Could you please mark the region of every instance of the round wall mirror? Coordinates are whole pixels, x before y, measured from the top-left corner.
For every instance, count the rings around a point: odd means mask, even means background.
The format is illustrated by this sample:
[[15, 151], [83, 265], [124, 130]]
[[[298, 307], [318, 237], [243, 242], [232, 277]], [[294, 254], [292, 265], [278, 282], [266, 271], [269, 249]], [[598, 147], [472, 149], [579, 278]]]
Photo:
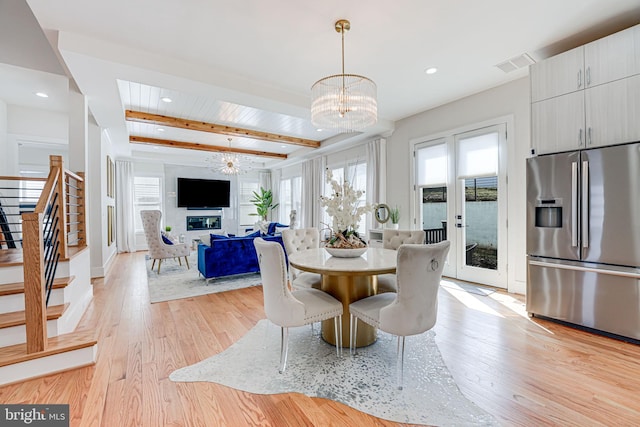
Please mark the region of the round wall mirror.
[[386, 223], [389, 219], [389, 214], [390, 210], [387, 204], [378, 204], [375, 208], [375, 212], [374, 214], [377, 221], [382, 224]]

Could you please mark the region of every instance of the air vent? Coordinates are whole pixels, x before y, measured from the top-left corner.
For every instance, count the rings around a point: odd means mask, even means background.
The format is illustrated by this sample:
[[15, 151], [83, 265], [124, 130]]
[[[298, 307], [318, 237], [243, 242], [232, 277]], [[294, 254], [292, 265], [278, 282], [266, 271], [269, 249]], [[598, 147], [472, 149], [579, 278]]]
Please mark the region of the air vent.
[[517, 56], [496, 65], [496, 67], [500, 69], [504, 72], [509, 73], [518, 69], [527, 67], [535, 62], [527, 53]]

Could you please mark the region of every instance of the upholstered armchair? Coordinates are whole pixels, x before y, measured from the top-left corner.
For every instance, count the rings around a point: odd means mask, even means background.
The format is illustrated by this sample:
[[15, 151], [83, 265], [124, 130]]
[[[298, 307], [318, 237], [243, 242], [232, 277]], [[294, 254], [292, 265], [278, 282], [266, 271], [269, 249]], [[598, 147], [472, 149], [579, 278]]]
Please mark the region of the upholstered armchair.
[[[320, 244], [319, 233], [318, 228], [303, 228], [301, 229], [287, 229], [282, 231], [282, 235], [284, 246], [288, 255], [304, 250], [318, 248]], [[289, 266], [291, 284], [294, 289], [308, 289], [313, 288], [320, 289], [322, 276], [319, 274], [299, 271], [293, 267]]]
[[[424, 244], [426, 235], [424, 230], [399, 230], [385, 229], [383, 232], [383, 248], [388, 249], [396, 250], [403, 244]], [[378, 275], [377, 293], [392, 292], [396, 292], [397, 288], [396, 283], [396, 274], [389, 274]]]
[[181, 266], [181, 257], [184, 257], [186, 263], [187, 269], [189, 268], [188, 257], [190, 253], [189, 246], [185, 243], [178, 243], [168, 244], [164, 242], [162, 238], [160, 225], [161, 215], [161, 211], [157, 210], [141, 210], [141, 216], [145, 235], [148, 247], [149, 256], [153, 261], [151, 269], [153, 270], [156, 260], [158, 260], [158, 275], [160, 271], [162, 259], [177, 258]]
[[405, 337], [420, 334], [432, 328], [436, 324], [438, 304], [438, 292], [446, 257], [450, 247], [450, 241], [444, 241], [439, 243], [426, 245], [403, 244], [398, 248], [397, 261], [397, 292], [379, 294], [359, 300], [350, 304], [350, 353], [355, 355], [355, 338], [357, 334], [358, 319], [378, 329], [398, 337], [397, 356], [397, 387], [402, 390], [403, 378], [403, 364]]

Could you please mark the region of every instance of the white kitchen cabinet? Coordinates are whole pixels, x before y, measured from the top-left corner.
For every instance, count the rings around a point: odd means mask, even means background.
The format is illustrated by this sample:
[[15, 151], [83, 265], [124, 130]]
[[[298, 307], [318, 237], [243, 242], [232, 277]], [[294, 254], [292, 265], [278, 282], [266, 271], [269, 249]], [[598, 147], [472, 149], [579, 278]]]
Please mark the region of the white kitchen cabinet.
[[537, 154], [552, 153], [573, 150], [585, 147], [585, 113], [584, 92], [580, 91], [534, 103], [531, 105], [532, 141]]
[[584, 60], [586, 84], [587, 88], [610, 82], [632, 76], [640, 73], [640, 25], [635, 26], [611, 35], [595, 41], [584, 46]]
[[579, 47], [555, 56], [541, 62], [531, 65], [530, 70], [531, 94], [531, 101], [535, 102], [566, 94], [580, 90], [584, 88], [584, 47]]
[[640, 74], [634, 76], [590, 88], [585, 91], [586, 135], [586, 148], [621, 143], [640, 141]]

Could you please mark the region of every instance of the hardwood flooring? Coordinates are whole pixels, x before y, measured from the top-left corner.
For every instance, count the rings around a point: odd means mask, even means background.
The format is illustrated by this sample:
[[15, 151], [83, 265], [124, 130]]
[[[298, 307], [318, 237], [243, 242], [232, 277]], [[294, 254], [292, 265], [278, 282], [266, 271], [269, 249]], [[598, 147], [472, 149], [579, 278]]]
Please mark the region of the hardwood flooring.
[[[153, 304], [149, 303], [143, 253], [119, 255], [106, 278], [94, 281], [94, 298], [79, 326], [79, 330], [94, 331], [99, 343], [97, 365], [0, 388], [0, 403], [70, 403], [71, 426], [329, 426], [391, 426], [396, 424], [368, 416], [339, 403], [293, 393], [269, 396], [245, 393], [211, 383], [173, 383], [167, 378], [174, 369], [197, 362], [223, 350], [237, 340], [264, 317], [261, 287]], [[498, 292], [487, 297], [441, 288], [436, 341], [447, 366], [464, 394], [507, 426], [547, 426], [640, 425], [640, 346], [619, 341], [538, 319], [527, 318], [521, 297]]]

